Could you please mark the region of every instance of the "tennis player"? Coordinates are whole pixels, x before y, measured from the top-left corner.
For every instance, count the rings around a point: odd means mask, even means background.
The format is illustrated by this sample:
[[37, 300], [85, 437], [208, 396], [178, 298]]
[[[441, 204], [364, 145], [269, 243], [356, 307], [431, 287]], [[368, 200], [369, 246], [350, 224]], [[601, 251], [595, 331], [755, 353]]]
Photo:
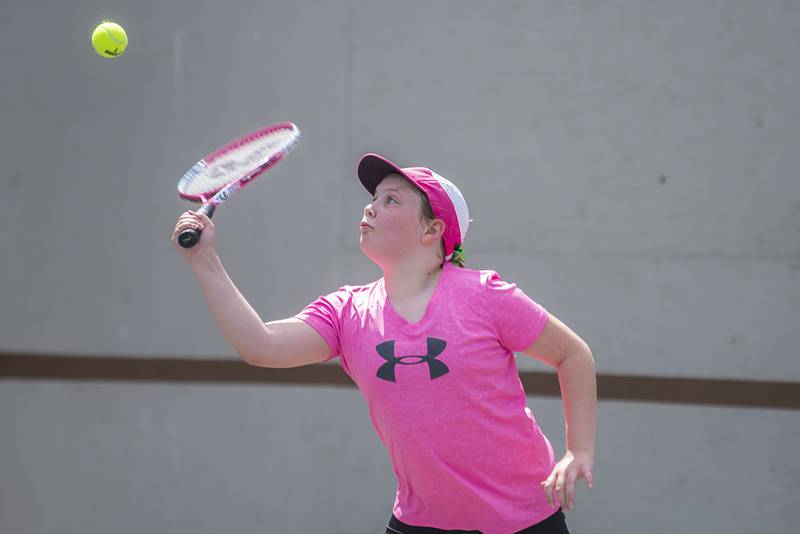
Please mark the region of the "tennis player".
[[[591, 489], [596, 429], [596, 381], [593, 357], [587, 343], [514, 284], [503, 280], [495, 271], [465, 268], [464, 242], [470, 222], [467, 204], [459, 189], [447, 179], [424, 167], [401, 168], [378, 154], [367, 154], [359, 161], [356, 174], [373, 199], [365, 206], [360, 227], [360, 249], [383, 270], [383, 278], [362, 286], [344, 286], [317, 299], [291, 318], [265, 323], [232, 283], [216, 253], [213, 221], [189, 211], [180, 217], [172, 238], [177, 249], [186, 257], [202, 288], [219, 328], [248, 364], [273, 368], [297, 367], [337, 358], [364, 396], [374, 428], [388, 452], [397, 481], [396, 499], [384, 534], [437, 533], [533, 534], [568, 533], [564, 512], [574, 508], [577, 481], [583, 479]], [[513, 354], [521, 351], [557, 369], [566, 417], [566, 452], [559, 461], [528, 406]], [[186, 250], [177, 244], [177, 235], [187, 227], [204, 230], [196, 247]]]

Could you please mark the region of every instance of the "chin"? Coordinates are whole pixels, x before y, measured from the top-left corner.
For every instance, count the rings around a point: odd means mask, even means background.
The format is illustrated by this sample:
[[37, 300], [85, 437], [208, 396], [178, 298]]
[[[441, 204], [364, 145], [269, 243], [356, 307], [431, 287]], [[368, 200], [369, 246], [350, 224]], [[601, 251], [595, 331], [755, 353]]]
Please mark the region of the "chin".
[[368, 248], [366, 247], [365, 246], [363, 242], [363, 237], [360, 241], [360, 248], [363, 254], [370, 259], [374, 261], [374, 260]]
[[363, 254], [374, 263], [377, 265], [382, 265], [383, 261], [382, 261], [380, 253], [376, 254], [374, 250], [371, 250], [369, 246], [365, 246], [362, 239], [360, 243], [360, 248]]

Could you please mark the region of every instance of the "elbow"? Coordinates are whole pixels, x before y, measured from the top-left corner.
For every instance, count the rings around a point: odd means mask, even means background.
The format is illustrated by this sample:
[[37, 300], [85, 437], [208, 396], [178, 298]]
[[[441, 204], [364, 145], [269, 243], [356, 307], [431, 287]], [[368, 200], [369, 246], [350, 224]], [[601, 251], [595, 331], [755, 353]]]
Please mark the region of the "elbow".
[[250, 366], [264, 368], [270, 368], [274, 367], [269, 361], [261, 358], [247, 357], [242, 357], [243, 362]]
[[593, 356], [587, 345], [586, 350], [568, 353], [557, 366], [558, 370], [565, 364], [569, 362], [570, 364], [574, 363], [587, 364], [594, 370], [595, 368], [595, 364]]
[[257, 366], [256, 364], [256, 360], [253, 356], [246, 352], [239, 350], [237, 350], [239, 356], [244, 363], [251, 366]]
[[242, 361], [246, 364], [250, 366], [256, 366], [255, 361], [252, 357], [247, 354], [240, 351], [238, 351], [238, 353]]
[[582, 358], [588, 362], [594, 368], [595, 363], [592, 352], [589, 346], [584, 342], [582, 342], [582, 346], [581, 350], [576, 353], [578, 357]]
[[268, 342], [269, 340], [264, 330], [263, 334], [255, 337], [237, 339], [237, 343], [233, 345], [240, 357], [246, 364], [257, 367], [275, 367], [270, 344]]
[[261, 367], [270, 368], [275, 366], [271, 363], [272, 361], [265, 352], [256, 352], [252, 351], [238, 350], [237, 352], [242, 360], [248, 365], [256, 367]]

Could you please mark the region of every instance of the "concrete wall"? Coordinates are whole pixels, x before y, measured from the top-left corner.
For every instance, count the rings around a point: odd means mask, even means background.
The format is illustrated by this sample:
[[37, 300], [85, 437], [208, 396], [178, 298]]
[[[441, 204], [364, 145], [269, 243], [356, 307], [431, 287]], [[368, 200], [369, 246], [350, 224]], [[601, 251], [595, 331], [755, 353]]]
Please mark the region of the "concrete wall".
[[[368, 196], [354, 177], [359, 155], [376, 150], [405, 165], [425, 164], [459, 184], [475, 219], [466, 243], [469, 267], [496, 269], [569, 325], [590, 344], [600, 373], [799, 381], [797, 318], [800, 313], [800, 105], [800, 3], [783, 1], [651, 1], [571, 2], [469, 1], [122, 2], [5, 0], [0, 13], [0, 188], [0, 351], [98, 356], [237, 358], [216, 329], [192, 274], [168, 241], [178, 214], [191, 206], [177, 198], [175, 184], [191, 163], [226, 140], [266, 123], [292, 119], [305, 134], [293, 155], [216, 213], [220, 254], [230, 274], [266, 321], [290, 316], [316, 297], [347, 283], [367, 283], [382, 274], [358, 249], [358, 223]], [[320, 387], [132, 384], [5, 380], [0, 383], [0, 534], [60, 532], [382, 532], [395, 494], [393, 474], [357, 390]], [[783, 532], [798, 525], [800, 413], [790, 410], [720, 408], [601, 401], [594, 491], [581, 486], [568, 523], [573, 532]], [[94, 26], [108, 16], [128, 29], [129, 50], [114, 61], [95, 56], [88, 39]], [[561, 400], [529, 397], [530, 405], [557, 452], [565, 451]], [[519, 355], [520, 369], [546, 369], [542, 364]]]

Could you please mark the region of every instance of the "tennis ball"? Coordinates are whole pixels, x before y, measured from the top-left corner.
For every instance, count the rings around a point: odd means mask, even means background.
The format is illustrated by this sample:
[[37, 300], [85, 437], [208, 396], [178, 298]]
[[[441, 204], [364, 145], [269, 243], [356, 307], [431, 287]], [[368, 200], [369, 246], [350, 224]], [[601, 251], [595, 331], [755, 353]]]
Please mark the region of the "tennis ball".
[[96, 52], [103, 57], [113, 58], [122, 54], [125, 50], [128, 43], [126, 32], [121, 26], [113, 22], [108, 21], [104, 21], [96, 27], [92, 35], [92, 44]]

